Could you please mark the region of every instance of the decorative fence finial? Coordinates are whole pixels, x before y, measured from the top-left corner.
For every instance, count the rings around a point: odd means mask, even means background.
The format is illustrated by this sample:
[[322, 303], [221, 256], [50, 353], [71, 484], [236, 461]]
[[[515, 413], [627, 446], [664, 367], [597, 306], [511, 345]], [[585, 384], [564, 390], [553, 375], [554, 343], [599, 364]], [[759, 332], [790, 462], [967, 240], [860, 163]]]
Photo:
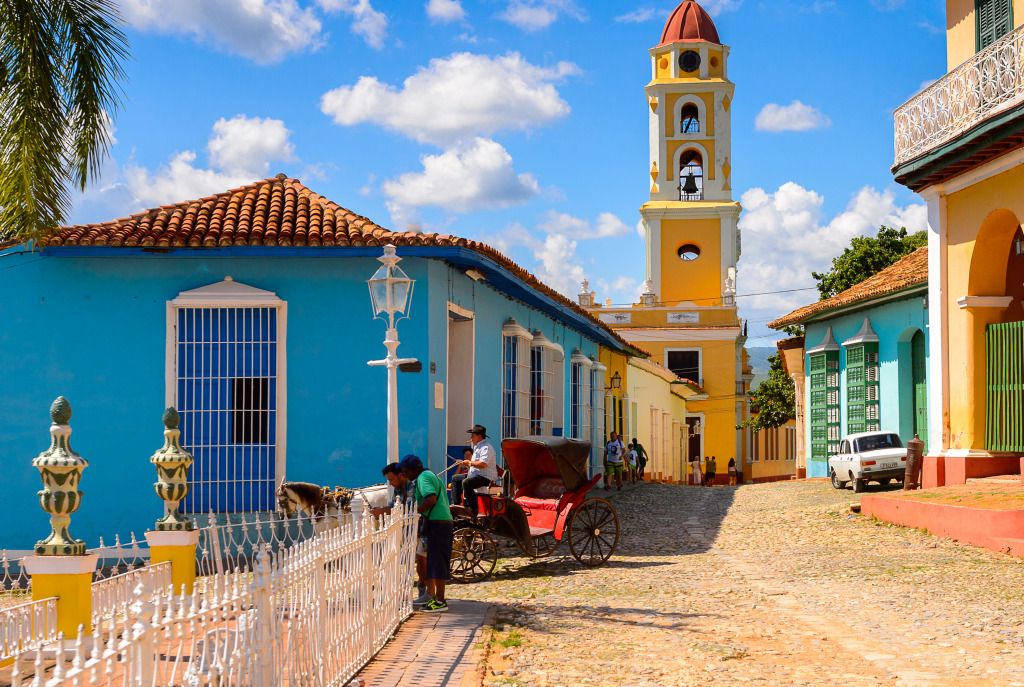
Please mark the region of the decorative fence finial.
[[81, 471], [90, 464], [71, 449], [69, 438], [72, 431], [69, 422], [72, 416], [72, 409], [67, 399], [61, 396], [54, 401], [50, 409], [50, 416], [53, 422], [50, 428], [51, 446], [32, 461], [32, 466], [39, 469], [44, 488], [38, 492], [40, 507], [50, 515], [51, 532], [49, 537], [36, 543], [35, 554], [49, 556], [85, 554], [85, 543], [81, 540], [73, 539], [69, 533], [70, 515], [79, 508], [83, 494], [78, 488], [81, 480]]
[[157, 495], [167, 503], [167, 514], [155, 524], [155, 531], [191, 531], [195, 527], [191, 520], [179, 513], [178, 509], [180, 500], [186, 496], [190, 489], [187, 479], [188, 470], [193, 461], [193, 456], [181, 446], [179, 441], [180, 431], [178, 427], [181, 419], [175, 407], [168, 407], [163, 416], [165, 444], [149, 459], [157, 468], [158, 481], [153, 485]]

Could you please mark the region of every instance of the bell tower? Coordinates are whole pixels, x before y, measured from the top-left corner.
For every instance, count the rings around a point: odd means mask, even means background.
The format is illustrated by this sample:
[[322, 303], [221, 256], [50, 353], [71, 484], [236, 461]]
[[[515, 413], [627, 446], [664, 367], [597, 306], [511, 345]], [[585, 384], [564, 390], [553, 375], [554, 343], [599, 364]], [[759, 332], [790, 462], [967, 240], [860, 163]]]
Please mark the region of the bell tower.
[[731, 108], [735, 85], [728, 80], [729, 47], [722, 43], [712, 19], [695, 0], [684, 0], [669, 17], [658, 45], [651, 49], [652, 79], [645, 89], [650, 112], [650, 200], [640, 209], [646, 232], [646, 274], [660, 303], [669, 306], [683, 304], [720, 307], [734, 305], [737, 261], [741, 250], [737, 225], [741, 206], [732, 200], [731, 169]]

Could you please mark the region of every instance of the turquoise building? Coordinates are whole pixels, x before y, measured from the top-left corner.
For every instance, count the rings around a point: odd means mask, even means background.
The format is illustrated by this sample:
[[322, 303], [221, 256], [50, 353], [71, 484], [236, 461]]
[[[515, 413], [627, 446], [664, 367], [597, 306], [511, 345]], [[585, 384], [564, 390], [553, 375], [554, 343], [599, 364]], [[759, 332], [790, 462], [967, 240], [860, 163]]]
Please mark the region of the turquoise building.
[[25, 550], [47, 531], [46, 516], [35, 501], [40, 477], [29, 461], [48, 446], [48, 408], [55, 396], [65, 395], [73, 405], [72, 446], [91, 463], [83, 476], [84, 503], [72, 519], [72, 532], [94, 547], [99, 536], [142, 534], [163, 511], [152, 487], [156, 475], [147, 458], [162, 444], [161, 414], [169, 404], [181, 411], [183, 444], [196, 455], [185, 511], [206, 513], [273, 510], [276, 486], [284, 479], [356, 487], [380, 482], [386, 454], [386, 370], [366, 363], [384, 357], [385, 321], [373, 319], [367, 285], [386, 244], [396, 245], [401, 267], [415, 281], [408, 318], [398, 323], [399, 357], [418, 359], [399, 373], [399, 453], [417, 453], [438, 471], [467, 444], [466, 428], [483, 423], [496, 444], [502, 437], [544, 432], [592, 439], [597, 425], [583, 409], [602, 407], [607, 382], [598, 358], [599, 345], [634, 356], [641, 354], [587, 313], [488, 246], [452, 236], [391, 232], [280, 175], [245, 187], [100, 224], [65, 228], [39, 251], [12, 244], [0, 248], [0, 366], [2, 376], [0, 442], [7, 467], [0, 516], [6, 524], [0, 548]]
[[796, 415], [805, 421], [796, 430], [803, 434], [804, 458], [808, 477], [828, 477], [827, 457], [838, 452], [839, 441], [847, 434], [878, 430], [897, 432], [906, 444], [915, 434], [928, 445], [927, 367], [928, 349], [927, 247], [923, 247], [868, 279], [835, 296], [804, 307], [768, 324], [775, 329], [802, 324], [805, 331], [804, 384], [797, 384], [798, 400], [804, 412]]

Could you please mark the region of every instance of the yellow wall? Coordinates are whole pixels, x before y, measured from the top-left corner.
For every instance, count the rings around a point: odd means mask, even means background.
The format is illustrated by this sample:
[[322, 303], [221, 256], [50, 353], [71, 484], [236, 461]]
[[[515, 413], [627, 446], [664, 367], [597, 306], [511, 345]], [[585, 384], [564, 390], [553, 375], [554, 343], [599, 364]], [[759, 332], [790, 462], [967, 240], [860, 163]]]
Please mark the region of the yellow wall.
[[701, 135], [714, 136], [714, 93], [695, 93], [691, 94], [679, 93], [671, 93], [666, 95], [665, 120], [665, 134], [667, 138], [675, 137], [675, 128], [677, 119], [674, 115], [676, 105], [680, 98], [685, 97], [689, 100], [691, 98], [698, 98], [703, 101], [706, 113], [705, 121], [701, 121]]
[[655, 55], [655, 69], [656, 79], [671, 79], [672, 61], [671, 50], [667, 47], [666, 50]]
[[[954, 449], [983, 449], [986, 411], [984, 330], [987, 324], [1021, 319], [1019, 305], [1014, 303], [1011, 309], [961, 309], [956, 301], [964, 296], [1005, 296], [1007, 258], [1012, 248], [1012, 238], [1024, 213], [1024, 166], [1017, 166], [992, 178], [977, 183], [947, 197], [946, 216], [948, 274], [946, 291], [948, 319], [947, 330], [942, 333], [948, 344], [949, 396], [949, 417], [944, 419], [944, 430], [949, 433], [946, 445]], [[966, 371], [966, 384], [962, 380], [962, 370]]]
[[[756, 445], [757, 461], [753, 460], [755, 449], [752, 445], [748, 452], [751, 459], [748, 469], [744, 471], [744, 481], [769, 481], [773, 478], [793, 476], [796, 474], [796, 456], [797, 436], [795, 420], [790, 420], [783, 427], [752, 433], [752, 443]], [[793, 458], [787, 458], [792, 454]]]
[[[684, 300], [692, 301], [699, 305], [720, 305], [723, 277], [721, 270], [721, 221], [717, 218], [684, 220], [666, 219], [661, 221], [661, 291], [659, 295], [664, 302], [674, 302]], [[691, 242], [701, 248], [701, 255], [695, 260], [687, 262], [678, 258], [678, 247]]]
[[[685, 424], [686, 402], [672, 391], [670, 382], [658, 375], [631, 364], [629, 368], [629, 378], [628, 391], [631, 402], [637, 405], [637, 421], [631, 438], [637, 438], [648, 452], [649, 460], [646, 470], [649, 479], [667, 482], [681, 482], [685, 479], [686, 451], [685, 441], [681, 441], [679, 431]], [[657, 442], [653, 439], [652, 416], [652, 407], [659, 421]], [[666, 446], [664, 431], [667, 426], [669, 430], [669, 440]], [[664, 412], [668, 412], [668, 423], [665, 422]]]
[[674, 343], [654, 342], [644, 342], [644, 346], [651, 354], [651, 360], [664, 365], [666, 348], [701, 348], [703, 386], [709, 398], [703, 401], [691, 399], [687, 402], [687, 412], [692, 415], [704, 412], [704, 454], [716, 456], [723, 467], [731, 456], [741, 463], [741, 456], [736, 456], [737, 419], [736, 414], [736, 346], [734, 341], [699, 341]]
[[[975, 4], [974, 0], [947, 0], [946, 4], [947, 40], [947, 71], [951, 71], [976, 53], [976, 24], [974, 8]], [[1024, 0], [1013, 0], [1013, 23], [1016, 28], [1024, 22]]]

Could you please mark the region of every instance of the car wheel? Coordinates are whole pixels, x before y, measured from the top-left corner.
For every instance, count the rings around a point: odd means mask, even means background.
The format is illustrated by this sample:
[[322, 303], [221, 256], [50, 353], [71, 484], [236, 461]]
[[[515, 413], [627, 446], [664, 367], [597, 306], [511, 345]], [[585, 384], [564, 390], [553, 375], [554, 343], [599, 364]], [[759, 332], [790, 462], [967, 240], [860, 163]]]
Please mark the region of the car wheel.
[[844, 481], [839, 480], [837, 473], [833, 469], [830, 476], [832, 485], [835, 489], [840, 490], [845, 488], [846, 484]]
[[892, 481], [891, 478], [886, 478], [878, 481], [878, 482], [881, 486], [885, 486], [889, 484]]
[[866, 484], [866, 480], [862, 479], [852, 479], [853, 489], [854, 493], [861, 493], [865, 490]]

